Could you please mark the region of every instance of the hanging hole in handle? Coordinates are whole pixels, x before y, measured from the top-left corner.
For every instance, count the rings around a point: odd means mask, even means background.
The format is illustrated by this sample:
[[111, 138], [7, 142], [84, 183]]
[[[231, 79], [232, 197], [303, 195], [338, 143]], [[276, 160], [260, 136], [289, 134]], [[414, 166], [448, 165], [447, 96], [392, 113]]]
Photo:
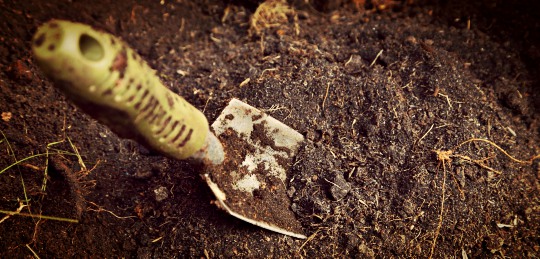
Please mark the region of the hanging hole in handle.
[[82, 34], [79, 39], [79, 49], [82, 55], [82, 56], [91, 61], [98, 61], [103, 58], [104, 54], [104, 49], [102, 45], [94, 38], [86, 34]]

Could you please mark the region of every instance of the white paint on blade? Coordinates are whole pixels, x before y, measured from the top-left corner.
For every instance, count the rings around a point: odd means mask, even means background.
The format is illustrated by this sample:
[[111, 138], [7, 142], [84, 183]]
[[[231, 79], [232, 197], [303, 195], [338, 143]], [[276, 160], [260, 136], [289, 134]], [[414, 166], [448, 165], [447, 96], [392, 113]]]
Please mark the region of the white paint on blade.
[[243, 160], [242, 166], [245, 166], [248, 171], [252, 172], [260, 166], [258, 165], [263, 165], [263, 168], [268, 174], [278, 178], [285, 182], [286, 178], [286, 170], [277, 162], [276, 156], [288, 157], [286, 156], [288, 155], [284, 152], [277, 151], [269, 147], [261, 147], [260, 145], [253, 143], [249, 143], [256, 147], [255, 153], [247, 154], [244, 161]]
[[[246, 155], [241, 165], [245, 167], [250, 172], [262, 167], [266, 174], [279, 178], [285, 183], [286, 177], [286, 170], [279, 163], [277, 159], [280, 157], [286, 159], [295, 154], [300, 144], [304, 139], [302, 135], [281, 122], [253, 107], [236, 99], [232, 99], [228, 105], [212, 125], [213, 129], [217, 137], [229, 129], [235, 131], [242, 140], [253, 147], [255, 151]], [[255, 124], [262, 124], [265, 128], [266, 137], [273, 140], [275, 146], [261, 146], [259, 141], [254, 142], [251, 137]], [[285, 149], [276, 150], [275, 147]]]
[[253, 111], [260, 113], [261, 112], [252, 107], [237, 100], [238, 99], [233, 99], [228, 106], [224, 109], [220, 115], [212, 125], [216, 135], [219, 136], [229, 128], [240, 134], [245, 136], [248, 140], [250, 138], [254, 123], [251, 116]]
[[257, 176], [253, 174], [248, 174], [250, 175], [244, 175], [244, 177], [238, 181], [233, 186], [234, 189], [246, 192], [253, 194], [253, 191], [259, 189], [261, 184], [260, 183], [257, 178]]
[[264, 125], [268, 133], [269, 131], [269, 137], [273, 139], [276, 146], [281, 147], [285, 147], [289, 149], [293, 155], [297, 150], [300, 144], [304, 139], [303, 135], [299, 133], [293, 129], [270, 116], [266, 116], [266, 121], [268, 122]]

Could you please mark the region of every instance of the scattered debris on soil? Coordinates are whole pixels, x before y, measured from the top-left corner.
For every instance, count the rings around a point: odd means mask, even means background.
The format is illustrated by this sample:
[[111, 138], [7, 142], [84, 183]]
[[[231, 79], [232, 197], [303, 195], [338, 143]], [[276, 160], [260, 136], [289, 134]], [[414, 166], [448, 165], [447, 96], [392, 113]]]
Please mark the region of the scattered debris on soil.
[[[92, 3], [69, 1], [0, 2], [0, 212], [0, 254], [4, 257], [306, 257], [538, 257], [540, 253], [540, 159], [534, 159], [540, 152], [540, 49], [539, 3], [535, 1], [391, 1], [396, 5], [382, 6], [390, 1], [279, 1], [206, 1], [124, 1]], [[303, 134], [307, 138], [288, 174], [286, 190], [293, 211], [309, 239], [299, 240], [263, 230], [229, 216], [211, 203], [214, 197], [193, 165], [162, 157], [129, 140], [121, 139], [68, 102], [37, 67], [31, 53], [31, 38], [38, 26], [54, 17], [90, 24], [121, 37], [154, 67], [171, 90], [185, 97], [213, 121], [233, 96], [259, 108]], [[287, 12], [279, 14], [267, 8], [266, 13], [279, 19], [254, 20], [254, 14], [265, 4], [278, 6]]]

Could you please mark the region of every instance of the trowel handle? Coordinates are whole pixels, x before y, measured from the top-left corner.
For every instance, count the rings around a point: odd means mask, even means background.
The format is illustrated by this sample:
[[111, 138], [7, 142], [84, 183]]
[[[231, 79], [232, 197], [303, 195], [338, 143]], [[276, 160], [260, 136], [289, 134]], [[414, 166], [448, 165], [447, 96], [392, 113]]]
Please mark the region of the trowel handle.
[[191, 157], [201, 160], [209, 159], [216, 163], [223, 161], [223, 154], [208, 154], [208, 148], [222, 149], [214, 135], [210, 132], [207, 120], [201, 112], [163, 85], [156, 74], [138, 54], [119, 39], [112, 35], [83, 24], [60, 20], [52, 20], [39, 27], [33, 39], [33, 52], [42, 70], [55, 81], [57, 86], [81, 108], [101, 122], [105, 124], [122, 137], [132, 138], [149, 147], [176, 159], [185, 159]]

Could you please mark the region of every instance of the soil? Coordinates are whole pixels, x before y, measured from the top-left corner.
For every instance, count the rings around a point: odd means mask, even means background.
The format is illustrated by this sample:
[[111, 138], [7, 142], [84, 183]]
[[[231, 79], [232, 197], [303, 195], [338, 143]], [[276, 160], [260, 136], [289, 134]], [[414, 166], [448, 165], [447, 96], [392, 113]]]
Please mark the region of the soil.
[[[538, 257], [540, 253], [540, 160], [531, 158], [540, 153], [540, 66], [540, 26], [538, 1], [336, 1], [294, 1], [280, 13], [258, 12], [258, 22], [250, 22], [258, 7], [258, 1], [100, 1], [89, 4], [85, 1], [0, 1], [0, 131], [0, 249], [1, 257], [31, 257], [52, 258], [85, 257], [173, 258], [178, 257], [439, 257]], [[200, 168], [155, 153], [130, 140], [122, 139], [78, 109], [39, 70], [30, 50], [32, 36], [38, 26], [54, 17], [86, 23], [119, 36], [137, 50], [161, 76], [168, 87], [199, 108], [212, 122], [233, 96], [265, 111], [307, 137], [288, 174], [287, 192], [292, 210], [309, 239], [300, 240], [263, 230], [227, 215], [211, 202], [215, 198], [199, 174]], [[5, 214], [19, 211], [20, 215]]]

